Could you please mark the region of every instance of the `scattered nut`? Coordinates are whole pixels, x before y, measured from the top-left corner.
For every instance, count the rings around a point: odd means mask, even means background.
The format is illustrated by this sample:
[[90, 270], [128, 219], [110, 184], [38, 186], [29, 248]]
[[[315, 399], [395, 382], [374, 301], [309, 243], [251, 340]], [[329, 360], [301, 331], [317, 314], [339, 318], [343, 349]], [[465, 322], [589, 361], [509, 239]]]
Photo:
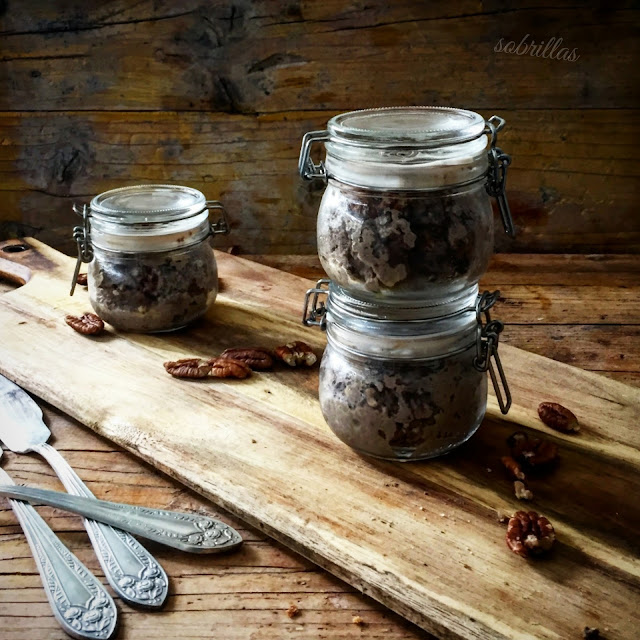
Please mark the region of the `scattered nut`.
[[545, 466], [556, 460], [558, 453], [558, 449], [555, 444], [547, 440], [531, 437], [524, 432], [516, 432], [506, 441], [511, 448], [512, 457], [524, 464], [532, 468]]
[[243, 362], [252, 369], [257, 370], [263, 370], [270, 369], [273, 365], [273, 359], [268, 349], [257, 347], [255, 348], [234, 348], [226, 349], [220, 356], [220, 358], [229, 358]]
[[357, 615], [352, 617], [352, 623], [361, 627], [365, 625], [365, 621], [363, 620], [361, 616]]
[[555, 533], [553, 527], [546, 517], [540, 516], [535, 512], [517, 511], [510, 519], [507, 526], [506, 541], [509, 548], [516, 554], [526, 557], [541, 555], [550, 550], [555, 541]]
[[503, 464], [512, 477], [516, 480], [525, 480], [525, 475], [520, 466], [518, 462], [511, 456], [503, 456], [501, 460]]
[[208, 377], [211, 370], [211, 365], [209, 361], [196, 358], [185, 358], [177, 361], [164, 362], [164, 366], [167, 372], [174, 377], [195, 379]]
[[558, 403], [548, 402], [542, 402], [538, 407], [538, 413], [540, 418], [544, 424], [558, 431], [565, 433], [576, 433], [580, 431], [580, 427], [577, 418], [573, 412]]
[[277, 347], [274, 351], [276, 357], [283, 361], [289, 366], [294, 367], [301, 365], [310, 367], [316, 363], [317, 358], [311, 347], [302, 341], [294, 341], [283, 346]]
[[244, 379], [251, 375], [251, 368], [245, 363], [235, 359], [218, 357], [220, 358], [214, 358], [208, 361], [210, 368], [209, 376], [220, 378], [231, 378]]
[[533, 500], [533, 494], [526, 486], [522, 481], [516, 480], [514, 483], [514, 489], [516, 498], [520, 500]]
[[75, 282], [79, 285], [83, 286], [87, 286], [88, 282], [88, 277], [86, 273], [79, 273]]
[[585, 640], [601, 640], [600, 632], [598, 628], [593, 628], [586, 626], [583, 631], [583, 636]]
[[98, 315], [91, 313], [86, 313], [79, 317], [68, 315], [65, 318], [66, 323], [76, 331], [85, 335], [96, 335], [100, 333], [104, 330], [104, 323]]
[[287, 616], [291, 619], [292, 619], [300, 615], [300, 611], [296, 605], [295, 604], [291, 604], [288, 609], [287, 612]]

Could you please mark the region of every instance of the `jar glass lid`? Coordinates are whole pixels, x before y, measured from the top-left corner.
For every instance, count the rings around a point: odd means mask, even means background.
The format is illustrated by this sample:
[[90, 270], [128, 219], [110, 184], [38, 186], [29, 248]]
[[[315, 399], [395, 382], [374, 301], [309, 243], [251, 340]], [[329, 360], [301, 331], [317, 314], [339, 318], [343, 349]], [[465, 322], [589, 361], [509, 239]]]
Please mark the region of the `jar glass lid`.
[[378, 145], [428, 148], [460, 143], [476, 139], [483, 134], [485, 127], [485, 119], [475, 112], [462, 109], [443, 107], [421, 107], [395, 107], [370, 109], [350, 112], [337, 115], [330, 120], [327, 127], [331, 138], [344, 143], [369, 147]]
[[177, 185], [137, 185], [107, 191], [93, 198], [90, 205], [91, 214], [101, 216], [111, 220], [131, 223], [162, 222], [185, 218], [198, 214], [206, 208], [206, 200], [204, 195], [196, 189]]

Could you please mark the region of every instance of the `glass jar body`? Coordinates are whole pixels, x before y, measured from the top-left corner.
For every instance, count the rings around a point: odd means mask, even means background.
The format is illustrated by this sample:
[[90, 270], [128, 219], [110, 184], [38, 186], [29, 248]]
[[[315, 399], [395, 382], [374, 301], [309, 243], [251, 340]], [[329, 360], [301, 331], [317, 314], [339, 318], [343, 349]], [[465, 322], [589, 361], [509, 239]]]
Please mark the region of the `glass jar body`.
[[93, 258], [88, 268], [88, 284], [90, 301], [96, 313], [105, 321], [121, 330], [143, 333], [171, 331], [184, 327], [203, 315], [216, 297], [218, 289], [215, 256], [206, 238], [189, 246], [167, 250], [146, 252], [141, 250], [134, 253], [106, 249], [93, 245]]
[[410, 302], [420, 300], [436, 304], [453, 300], [470, 292], [487, 268], [493, 249], [493, 213], [483, 178], [469, 185], [426, 191], [382, 190], [356, 187], [330, 177], [319, 208], [317, 228], [318, 253], [323, 267], [331, 280], [362, 299], [382, 304]]
[[373, 358], [349, 352], [336, 343], [328, 333], [328, 344], [320, 366], [319, 397], [323, 416], [335, 435], [358, 452], [383, 459], [400, 461], [423, 460], [444, 454], [463, 443], [475, 433], [484, 417], [487, 401], [487, 376], [474, 368], [473, 361], [476, 354], [475, 343], [457, 353], [430, 359], [399, 360], [392, 357]]

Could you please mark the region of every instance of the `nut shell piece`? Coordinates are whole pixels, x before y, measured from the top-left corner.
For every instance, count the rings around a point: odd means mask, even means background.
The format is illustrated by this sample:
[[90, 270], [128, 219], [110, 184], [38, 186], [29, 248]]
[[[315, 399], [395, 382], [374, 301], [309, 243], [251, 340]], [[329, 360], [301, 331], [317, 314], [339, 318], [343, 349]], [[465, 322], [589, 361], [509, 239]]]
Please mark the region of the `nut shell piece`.
[[542, 402], [538, 407], [538, 414], [543, 423], [551, 428], [564, 433], [575, 433], [580, 431], [578, 420], [574, 413], [565, 407], [557, 403], [549, 402]]
[[96, 335], [100, 333], [104, 330], [104, 323], [100, 317], [92, 313], [86, 313], [81, 316], [77, 316], [69, 315], [65, 316], [65, 322], [76, 331], [84, 335]]

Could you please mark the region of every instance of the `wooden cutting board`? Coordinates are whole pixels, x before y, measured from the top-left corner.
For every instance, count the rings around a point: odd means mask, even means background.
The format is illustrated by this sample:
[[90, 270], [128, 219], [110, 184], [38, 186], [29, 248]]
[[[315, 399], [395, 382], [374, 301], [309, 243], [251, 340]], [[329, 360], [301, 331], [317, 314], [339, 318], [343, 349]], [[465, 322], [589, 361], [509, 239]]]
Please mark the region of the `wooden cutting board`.
[[[424, 463], [394, 464], [363, 458], [335, 439], [322, 419], [317, 400], [317, 370], [261, 372], [244, 381], [182, 381], [167, 376], [161, 363], [184, 356], [211, 356], [230, 346], [263, 345], [272, 347], [293, 339], [304, 339], [321, 353], [325, 335], [300, 324], [303, 293], [311, 284], [306, 280], [226, 254], [217, 253], [222, 290], [207, 318], [190, 329], [175, 334], [146, 336], [109, 332], [99, 338], [82, 337], [64, 324], [63, 315], [90, 310], [86, 290], [67, 295], [74, 261], [31, 239], [25, 252], [5, 253], [0, 242], [0, 271], [27, 284], [0, 297], [0, 371], [19, 384], [365, 592], [439, 637], [474, 639], [581, 638], [584, 626], [598, 627], [606, 639], [637, 638], [640, 627], [640, 450], [640, 390], [503, 344], [501, 351], [515, 403], [505, 420], [491, 396], [488, 417], [471, 441], [447, 457]], [[556, 441], [562, 454], [554, 471], [531, 481], [534, 503], [517, 502], [500, 462], [508, 435], [521, 426]], [[530, 562], [509, 552], [499, 515], [529, 506], [546, 515], [556, 527], [558, 542], [550, 557]], [[537, 420], [536, 405], [543, 400], [558, 401], [574, 409], [583, 426], [579, 436], [566, 436], [550, 431]]]

